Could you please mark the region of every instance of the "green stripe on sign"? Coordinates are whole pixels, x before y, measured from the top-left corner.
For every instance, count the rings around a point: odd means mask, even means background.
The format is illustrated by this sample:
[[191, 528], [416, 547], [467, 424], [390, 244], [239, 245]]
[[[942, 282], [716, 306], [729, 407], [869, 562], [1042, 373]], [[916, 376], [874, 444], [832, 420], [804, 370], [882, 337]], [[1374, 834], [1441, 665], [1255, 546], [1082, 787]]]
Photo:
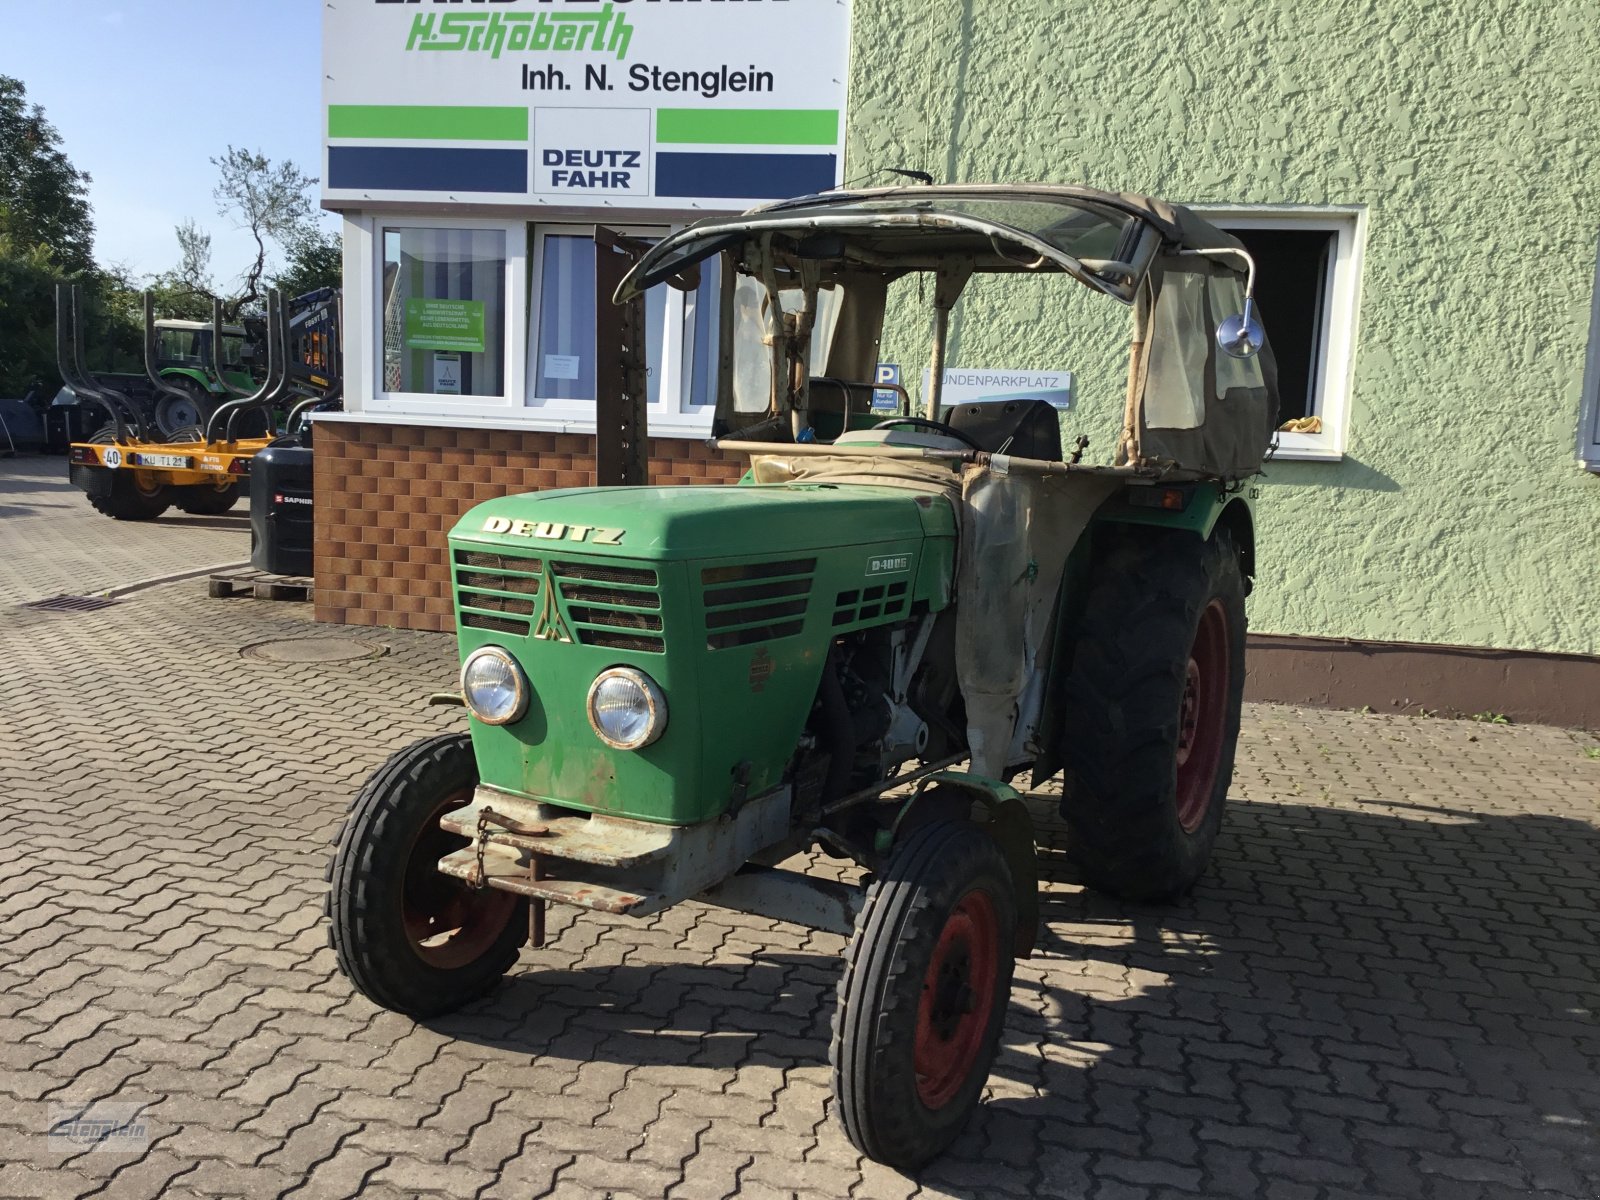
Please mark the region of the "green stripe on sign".
[[664, 108], [657, 111], [656, 142], [667, 144], [819, 145], [834, 146], [838, 143], [839, 110], [767, 109], [704, 109]]
[[333, 138], [501, 141], [527, 141], [529, 137], [529, 110], [523, 107], [471, 106], [408, 106], [330, 105], [328, 111], [328, 137]]

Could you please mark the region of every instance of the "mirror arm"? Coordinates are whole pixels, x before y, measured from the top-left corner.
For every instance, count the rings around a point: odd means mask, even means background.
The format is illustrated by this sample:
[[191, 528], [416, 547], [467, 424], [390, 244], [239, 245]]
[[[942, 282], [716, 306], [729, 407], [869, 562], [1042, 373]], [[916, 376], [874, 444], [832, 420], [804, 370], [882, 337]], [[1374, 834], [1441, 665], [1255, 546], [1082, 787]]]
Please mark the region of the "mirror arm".
[[1250, 312], [1253, 299], [1256, 276], [1256, 264], [1252, 254], [1240, 247], [1218, 247], [1216, 248], [1182, 249], [1177, 252], [1178, 257], [1204, 257], [1231, 256], [1243, 260], [1247, 269], [1247, 276], [1245, 292], [1246, 312]]

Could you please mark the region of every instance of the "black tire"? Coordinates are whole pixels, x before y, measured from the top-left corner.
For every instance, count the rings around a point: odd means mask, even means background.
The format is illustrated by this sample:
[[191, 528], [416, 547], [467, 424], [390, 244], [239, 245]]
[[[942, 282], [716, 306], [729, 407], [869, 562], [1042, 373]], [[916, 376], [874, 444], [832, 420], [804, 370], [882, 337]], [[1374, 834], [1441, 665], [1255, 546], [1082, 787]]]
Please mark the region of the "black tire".
[[180, 375], [163, 379], [167, 386], [183, 394], [181, 399], [166, 391], [160, 391], [151, 399], [154, 426], [163, 440], [170, 442], [185, 440], [180, 435], [183, 430], [197, 426], [203, 427], [220, 402], [217, 396], [188, 376]]
[[1231, 536], [1220, 528], [1206, 542], [1183, 531], [1124, 531], [1096, 564], [1096, 582], [1086, 599], [1065, 691], [1065, 773], [1061, 812], [1067, 826], [1069, 854], [1089, 886], [1126, 900], [1167, 900], [1188, 891], [1204, 873], [1221, 825], [1234, 762], [1244, 684], [1246, 584]]
[[[898, 847], [869, 889], [847, 952], [834, 1018], [831, 1054], [833, 1091], [846, 1136], [868, 1158], [906, 1171], [921, 1165], [945, 1150], [966, 1123], [987, 1082], [1004, 1020], [1012, 981], [1016, 904], [1011, 875], [1001, 851], [989, 835], [969, 821], [941, 820], [916, 830]], [[971, 1009], [954, 997], [968, 987]]]
[[[86, 495], [92, 507], [101, 514], [122, 521], [153, 521], [167, 511], [172, 499], [170, 489], [163, 485], [146, 486], [142, 474], [134, 470], [99, 468], [109, 473], [109, 479], [101, 486], [88, 487]], [[116, 441], [115, 425], [107, 425], [90, 437], [90, 444], [109, 445]]]
[[245, 491], [236, 483], [230, 483], [226, 487], [218, 488], [209, 484], [188, 485], [171, 489], [174, 503], [181, 511], [194, 515], [223, 515], [234, 508]]
[[[437, 816], [468, 801], [479, 777], [469, 735], [453, 732], [424, 739], [393, 755], [364, 785], [345, 820], [330, 867], [328, 909], [331, 942], [341, 969], [360, 993], [382, 1007], [419, 1018], [450, 1012], [492, 989], [514, 962], [528, 934], [527, 901], [510, 893], [489, 889], [477, 891], [436, 871], [437, 860], [465, 842], [438, 829]], [[466, 937], [430, 947], [419, 935], [419, 919], [443, 913], [441, 925], [460, 916]]]

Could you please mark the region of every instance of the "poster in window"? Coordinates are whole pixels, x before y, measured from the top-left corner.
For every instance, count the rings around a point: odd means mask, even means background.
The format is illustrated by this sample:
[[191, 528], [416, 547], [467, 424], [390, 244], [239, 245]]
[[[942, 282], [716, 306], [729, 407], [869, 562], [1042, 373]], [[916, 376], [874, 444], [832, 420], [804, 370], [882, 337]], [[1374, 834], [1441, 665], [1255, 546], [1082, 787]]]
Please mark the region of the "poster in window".
[[458, 353], [435, 352], [433, 356], [433, 394], [444, 395], [460, 395], [462, 391], [461, 357]]

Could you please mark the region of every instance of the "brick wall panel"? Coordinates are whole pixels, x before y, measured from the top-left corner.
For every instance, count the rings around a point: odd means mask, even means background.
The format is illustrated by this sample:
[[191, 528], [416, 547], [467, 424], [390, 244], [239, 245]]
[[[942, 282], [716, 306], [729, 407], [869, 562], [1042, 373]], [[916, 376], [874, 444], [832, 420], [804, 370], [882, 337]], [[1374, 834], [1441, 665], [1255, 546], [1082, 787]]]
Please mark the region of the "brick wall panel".
[[[342, 423], [318, 422], [314, 461], [316, 614], [318, 621], [442, 631], [453, 629], [446, 532], [473, 505], [501, 495], [593, 484], [593, 437], [575, 434], [497, 430], [453, 430], [419, 426]], [[647, 448], [652, 482], [669, 485], [735, 482], [744, 472], [743, 460], [714, 454], [698, 440], [651, 438]]]

